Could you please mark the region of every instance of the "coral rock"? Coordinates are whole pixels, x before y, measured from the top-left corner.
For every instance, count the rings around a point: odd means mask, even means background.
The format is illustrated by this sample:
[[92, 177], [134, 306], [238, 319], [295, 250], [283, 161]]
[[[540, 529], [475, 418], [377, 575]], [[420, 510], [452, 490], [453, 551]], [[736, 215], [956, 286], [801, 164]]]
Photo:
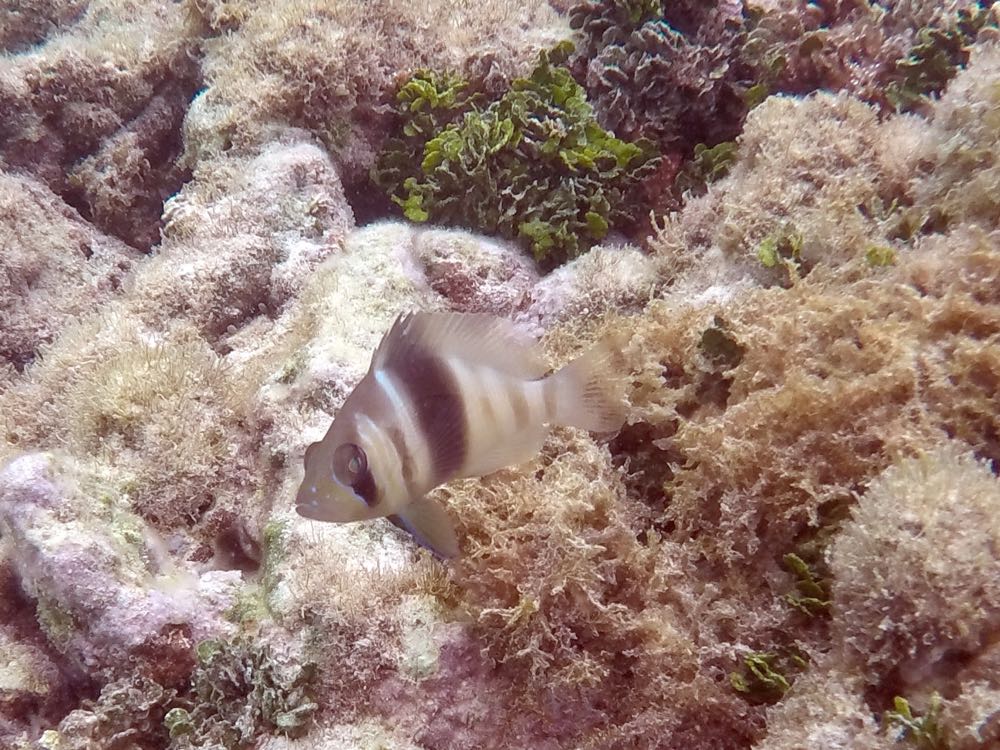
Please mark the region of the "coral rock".
[[622, 312], [641, 309], [650, 297], [659, 279], [655, 263], [648, 255], [629, 245], [613, 246], [605, 244], [597, 246], [544, 277], [530, 292], [524, 310], [516, 318], [538, 325], [541, 330], [548, 330], [560, 321], [594, 319], [613, 310]]
[[293, 132], [251, 157], [220, 158], [201, 167], [194, 181], [165, 205], [164, 239], [158, 256], [137, 275], [133, 294], [153, 321], [179, 314], [193, 319], [210, 339], [217, 339], [233, 327], [241, 327], [261, 313], [274, 316], [302, 286], [313, 269], [340, 245], [355, 222], [338, 177], [326, 153], [303, 140], [302, 133]]
[[45, 186], [29, 178], [0, 172], [0, 246], [4, 250], [0, 254], [0, 360], [20, 369], [33, 360], [41, 346], [50, 342], [68, 322], [85, 314], [114, 296], [139, 255], [131, 248], [98, 232]]
[[[177, 160], [182, 146], [178, 131], [189, 100], [198, 86], [199, 72], [193, 53], [195, 45], [182, 5], [103, 0], [86, 3], [66, 3], [59, 16], [76, 6], [78, 16], [64, 33], [54, 34], [21, 54], [0, 58], [0, 108], [5, 114], [0, 126], [0, 164], [36, 177], [81, 211], [101, 229], [144, 251], [156, 242], [161, 201], [180, 186], [184, 174]], [[25, 8], [21, 19], [44, 20], [44, 7]]]
[[414, 234], [414, 255], [423, 268], [431, 288], [446, 299], [451, 309], [466, 312], [487, 312], [506, 317], [523, 306], [525, 299], [539, 279], [534, 265], [515, 247], [490, 240], [466, 232], [431, 229]]
[[5, 537], [11, 540], [14, 566], [24, 590], [37, 599], [38, 622], [49, 641], [84, 673], [102, 681], [127, 675], [139, 665], [152, 677], [166, 684], [184, 682], [192, 665], [192, 647], [195, 642], [227, 631], [229, 627], [221, 617], [220, 606], [232, 605], [223, 597], [206, 598], [202, 589], [214, 589], [220, 577], [235, 583], [240, 574], [205, 573], [201, 581], [186, 571], [158, 569], [141, 521], [100, 495], [100, 484], [63, 460], [47, 454], [31, 454], [10, 461], [0, 473], [0, 526]]

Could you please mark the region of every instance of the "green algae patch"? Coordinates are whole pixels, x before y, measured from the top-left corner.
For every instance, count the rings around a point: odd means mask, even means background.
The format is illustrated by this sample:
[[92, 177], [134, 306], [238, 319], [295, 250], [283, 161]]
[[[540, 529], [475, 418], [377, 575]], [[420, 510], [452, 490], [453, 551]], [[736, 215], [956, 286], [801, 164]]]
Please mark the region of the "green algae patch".
[[936, 692], [931, 695], [926, 711], [922, 714], [914, 714], [908, 700], [900, 696], [895, 697], [893, 703], [894, 708], [886, 712], [884, 718], [886, 725], [896, 730], [897, 741], [906, 741], [910, 747], [920, 750], [947, 750], [948, 746], [939, 720], [942, 706], [941, 696]]
[[294, 658], [280, 657], [268, 644], [246, 637], [239, 637], [233, 640], [205, 640], [197, 646], [197, 663], [192, 679], [193, 698], [190, 707], [173, 708], [164, 719], [174, 746], [179, 748], [198, 747], [213, 743], [229, 748], [243, 747], [263, 734], [269, 733], [295, 737], [303, 735], [308, 729], [318, 705], [311, 699], [310, 688], [316, 671], [312, 662], [297, 662]]
[[743, 695], [750, 703], [774, 703], [781, 699], [789, 689], [796, 675], [808, 666], [807, 660], [795, 651], [786, 653], [753, 652], [745, 655], [741, 669], [730, 674], [730, 683], [734, 690]]
[[289, 523], [288, 519], [275, 519], [265, 525], [262, 534], [262, 561], [259, 576], [256, 581], [249, 582], [241, 588], [233, 605], [226, 613], [226, 617], [232, 622], [243, 625], [256, 622], [261, 622], [278, 616], [272, 604], [272, 598], [282, 579], [281, 568], [287, 557], [287, 538]]
[[645, 213], [640, 183], [654, 171], [658, 162], [651, 142], [626, 142], [600, 126], [583, 90], [565, 65], [574, 48], [568, 41], [542, 54], [529, 77], [515, 79], [506, 94], [489, 103], [482, 94], [470, 93], [468, 83], [452, 75], [420, 70], [397, 93], [399, 136], [388, 141], [371, 175], [411, 221], [463, 226], [523, 242], [538, 260], [552, 266], [574, 257], [605, 237], [611, 229], [635, 222]]
[[783, 564], [795, 577], [795, 591], [785, 595], [785, 599], [790, 605], [811, 617], [829, 611], [830, 601], [829, 580], [825, 578], [812, 566], [795, 553], [789, 553], [783, 556]]

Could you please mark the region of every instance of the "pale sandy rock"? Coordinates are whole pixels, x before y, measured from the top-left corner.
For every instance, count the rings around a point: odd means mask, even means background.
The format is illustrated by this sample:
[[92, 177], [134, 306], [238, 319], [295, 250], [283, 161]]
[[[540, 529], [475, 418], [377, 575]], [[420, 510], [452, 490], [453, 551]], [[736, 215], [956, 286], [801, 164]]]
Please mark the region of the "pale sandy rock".
[[120, 500], [102, 493], [100, 481], [72, 464], [68, 458], [44, 454], [30, 454], [10, 461], [0, 473], [0, 529], [11, 542], [11, 559], [25, 593], [37, 600], [39, 622], [50, 643], [78, 668], [97, 679], [107, 679], [127, 673], [138, 659], [169, 681], [172, 672], [191, 660], [190, 648], [201, 639], [227, 634], [231, 627], [222, 617], [222, 611], [231, 606], [239, 574], [209, 574], [202, 581], [191, 572], [158, 560], [142, 522], [121, 506]]
[[203, 166], [185, 189], [167, 202], [164, 211], [164, 239], [158, 255], [137, 275], [130, 296], [149, 320], [181, 316], [194, 320], [209, 338], [215, 339], [261, 315], [274, 316], [301, 288], [319, 263], [340, 247], [355, 223], [337, 173], [325, 152], [293, 131], [284, 140], [270, 144], [253, 157], [223, 157]]
[[626, 245], [615, 246], [599, 245], [542, 278], [529, 293], [527, 303], [516, 318], [537, 327], [541, 332], [568, 318], [583, 319], [597, 317], [611, 310], [628, 311], [639, 311], [654, 293], [658, 278], [655, 261], [637, 248]]
[[414, 255], [421, 265], [430, 287], [447, 299], [450, 309], [463, 312], [485, 312], [507, 317], [524, 307], [532, 290], [539, 281], [539, 275], [535, 265], [522, 250], [512, 243], [494, 240], [462, 230], [428, 229], [415, 232], [413, 238]]
[[0, 361], [19, 369], [34, 360], [40, 347], [52, 341], [67, 323], [90, 312], [117, 295], [126, 276], [141, 255], [123, 243], [98, 231], [47, 187], [31, 178], [0, 171], [0, 289]]
[[827, 750], [889, 750], [894, 744], [880, 732], [875, 716], [865, 704], [863, 697], [863, 686], [855, 674], [825, 671], [822, 667], [816, 667], [815, 672], [799, 678], [783, 700], [767, 712], [768, 731], [766, 739], [754, 745], [754, 750], [805, 750], [809, 748], [823, 748]]
[[[147, 250], [156, 243], [161, 202], [182, 184], [185, 175], [177, 160], [182, 144], [178, 132], [191, 97], [199, 86], [200, 73], [195, 51], [198, 41], [182, 3], [153, 3], [134, 0], [96, 0], [55, 3], [45, 0], [7, 5], [13, 13], [0, 8], [0, 39], [6, 38], [19, 53], [0, 56], [0, 110], [4, 113], [0, 143], [0, 166], [37, 178], [81, 211], [102, 232], [115, 236], [136, 249]], [[51, 24], [56, 18], [66, 21], [55, 28]]]
[[422, 746], [398, 736], [399, 734], [386, 726], [373, 721], [366, 721], [355, 724], [336, 724], [314, 728], [306, 737], [296, 739], [271, 737], [264, 740], [260, 746], [260, 750], [422, 750]]

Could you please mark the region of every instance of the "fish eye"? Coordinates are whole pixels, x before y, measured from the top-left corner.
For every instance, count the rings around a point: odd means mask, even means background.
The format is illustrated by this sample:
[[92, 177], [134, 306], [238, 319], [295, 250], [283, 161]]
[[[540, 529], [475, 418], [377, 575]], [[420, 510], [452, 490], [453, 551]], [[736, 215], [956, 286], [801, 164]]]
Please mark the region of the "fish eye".
[[367, 472], [367, 457], [363, 449], [352, 443], [345, 443], [338, 447], [333, 454], [333, 470], [336, 477], [346, 484], [352, 485]]
[[333, 456], [333, 471], [335, 479], [343, 484], [350, 486], [360, 500], [371, 507], [378, 503], [378, 491], [371, 473], [364, 450], [355, 444], [345, 443], [335, 450]]

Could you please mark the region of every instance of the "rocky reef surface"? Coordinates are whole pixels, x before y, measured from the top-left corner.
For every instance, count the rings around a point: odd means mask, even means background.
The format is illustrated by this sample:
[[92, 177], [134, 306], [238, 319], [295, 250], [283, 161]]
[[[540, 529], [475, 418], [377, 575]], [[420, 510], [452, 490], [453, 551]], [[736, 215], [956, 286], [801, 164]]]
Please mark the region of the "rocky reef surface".
[[[35, 0], [0, 6], [0, 604], [0, 748], [41, 750], [235, 748], [339, 750], [869, 748], [956, 750], [1000, 746], [1000, 3], [961, 2], [555, 0], [475, 1]], [[404, 309], [493, 312], [540, 336], [554, 368], [610, 330], [622, 341], [629, 420], [611, 437], [558, 428], [532, 462], [435, 489], [460, 531], [462, 556], [441, 563], [384, 520], [341, 525], [304, 521], [292, 509], [305, 447], [322, 436], [394, 317]]]

